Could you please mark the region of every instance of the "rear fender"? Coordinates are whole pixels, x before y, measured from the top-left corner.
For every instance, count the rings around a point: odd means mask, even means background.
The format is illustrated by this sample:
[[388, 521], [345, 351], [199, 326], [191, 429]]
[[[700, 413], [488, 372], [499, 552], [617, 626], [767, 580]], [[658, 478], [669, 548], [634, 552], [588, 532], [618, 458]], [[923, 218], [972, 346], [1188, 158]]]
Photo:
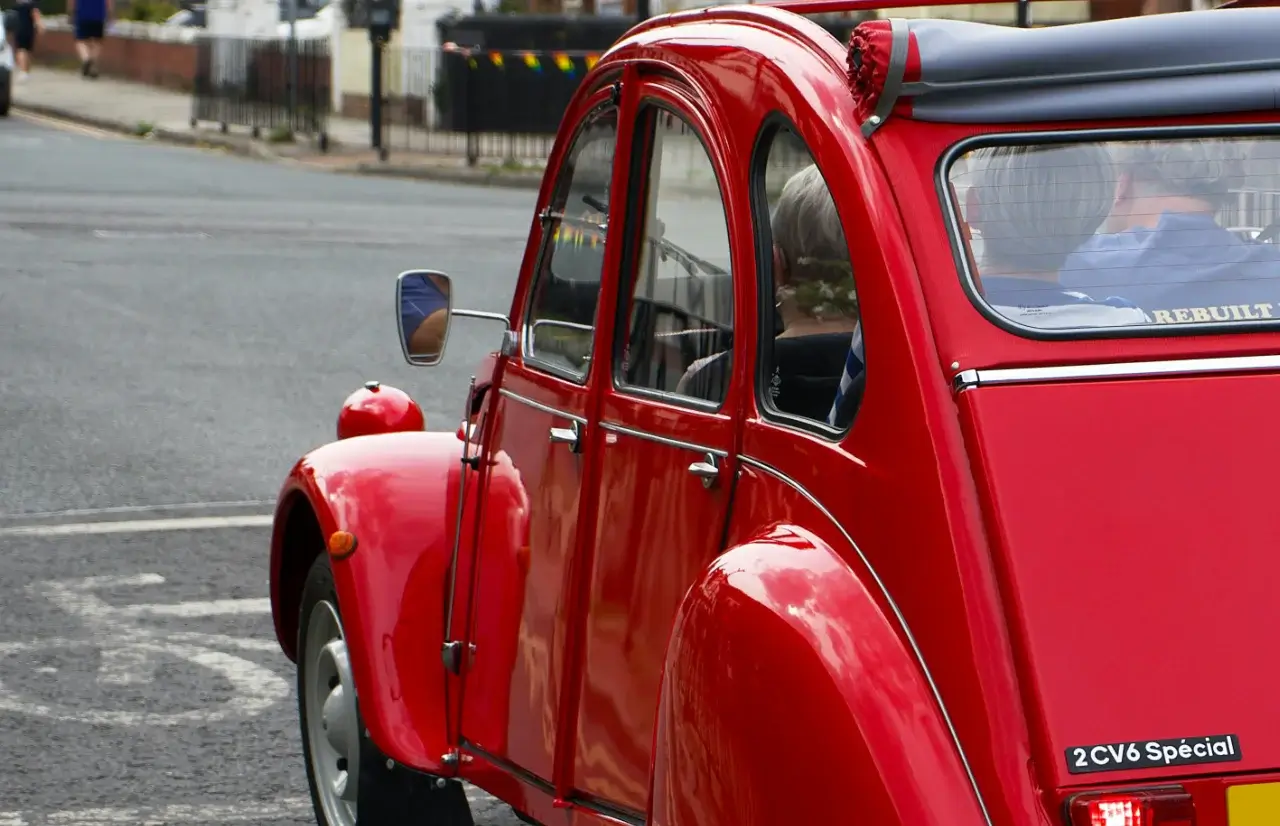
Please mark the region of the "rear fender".
[[363, 722], [373, 739], [388, 757], [421, 771], [445, 774], [440, 759], [449, 747], [446, 710], [446, 671], [441, 657], [462, 443], [453, 432], [401, 432], [351, 438], [325, 445], [303, 457], [292, 470], [281, 491], [276, 512], [271, 553], [271, 605], [280, 648], [295, 662], [301, 589], [306, 572], [334, 530], [354, 534], [357, 544], [351, 555], [331, 562]]
[[950, 733], [925, 678], [884, 610], [849, 565], [818, 537], [798, 527], [784, 524], [724, 553], [689, 592], [676, 617], [668, 649], [656, 723], [650, 819], [652, 826], [760, 826], [783, 823], [824, 823], [837, 819], [896, 826], [976, 826], [986, 822]]

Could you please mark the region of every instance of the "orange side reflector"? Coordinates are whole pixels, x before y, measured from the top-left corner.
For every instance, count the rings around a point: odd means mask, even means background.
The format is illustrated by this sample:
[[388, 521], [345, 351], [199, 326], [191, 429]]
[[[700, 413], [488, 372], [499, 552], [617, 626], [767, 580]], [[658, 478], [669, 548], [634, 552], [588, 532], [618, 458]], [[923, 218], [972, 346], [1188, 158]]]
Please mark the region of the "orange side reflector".
[[329, 537], [328, 544], [328, 551], [332, 558], [338, 560], [343, 559], [351, 555], [356, 549], [357, 545], [357, 541], [354, 535], [345, 531], [336, 531]]

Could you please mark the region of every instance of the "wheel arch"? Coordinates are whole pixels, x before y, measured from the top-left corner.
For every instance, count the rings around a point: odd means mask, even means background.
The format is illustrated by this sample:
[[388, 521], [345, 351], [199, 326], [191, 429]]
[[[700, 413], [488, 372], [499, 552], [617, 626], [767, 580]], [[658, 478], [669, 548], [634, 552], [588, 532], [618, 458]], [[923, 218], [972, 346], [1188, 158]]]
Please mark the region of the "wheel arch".
[[272, 611], [277, 639], [284, 654], [293, 662], [297, 662], [297, 646], [300, 603], [306, 577], [316, 558], [325, 551], [325, 541], [315, 509], [302, 491], [294, 489], [285, 493], [279, 501], [274, 520], [272, 560], [279, 560], [273, 565], [272, 580]]
[[354, 437], [325, 445], [304, 456], [292, 469], [279, 494], [273, 525], [270, 568], [272, 615], [280, 648], [296, 663], [300, 601], [307, 572], [318, 555], [327, 552], [327, 539], [334, 531], [347, 531], [355, 537], [355, 549], [348, 555], [330, 557], [362, 718], [377, 746], [394, 761], [422, 771], [449, 774], [440, 760], [449, 747], [445, 694], [448, 677], [441, 656], [430, 656], [443, 644], [446, 589], [452, 561], [454, 515], [461, 472], [461, 442], [455, 433], [414, 431]]
[[650, 826], [752, 826], [783, 822], [826, 822], [834, 812], [856, 804], [866, 822], [912, 826], [976, 826], [987, 821], [929, 683], [892, 620], [858, 573], [818, 537], [795, 525], [779, 525], [722, 553], [689, 591], [676, 616], [669, 641], [656, 717], [648, 820]]

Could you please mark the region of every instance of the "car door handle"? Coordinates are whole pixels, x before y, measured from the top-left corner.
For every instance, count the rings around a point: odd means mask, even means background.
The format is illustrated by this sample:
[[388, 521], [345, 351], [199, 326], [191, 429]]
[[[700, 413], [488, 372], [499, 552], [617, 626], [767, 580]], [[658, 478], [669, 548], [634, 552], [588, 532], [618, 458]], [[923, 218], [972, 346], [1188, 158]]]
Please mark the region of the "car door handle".
[[562, 428], [552, 427], [550, 430], [550, 441], [554, 444], [568, 444], [573, 452], [578, 452], [580, 445], [581, 428], [579, 422], [573, 420], [568, 428]]
[[690, 473], [701, 478], [704, 486], [710, 488], [718, 479], [720, 474], [720, 470], [716, 456], [714, 454], [706, 453], [701, 461], [695, 462], [689, 465], [688, 470]]

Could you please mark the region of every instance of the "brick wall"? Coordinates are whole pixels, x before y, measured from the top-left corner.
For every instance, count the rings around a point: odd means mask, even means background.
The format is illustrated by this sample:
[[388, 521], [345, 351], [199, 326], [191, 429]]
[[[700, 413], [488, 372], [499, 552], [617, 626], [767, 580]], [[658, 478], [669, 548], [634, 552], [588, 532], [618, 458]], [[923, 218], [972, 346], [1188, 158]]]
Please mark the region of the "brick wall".
[[[102, 75], [188, 92], [192, 88], [196, 65], [196, 48], [190, 43], [156, 41], [147, 39], [109, 35], [103, 41], [99, 69]], [[48, 29], [37, 43], [33, 57], [35, 63], [58, 66], [78, 66], [73, 33], [69, 31]]]

